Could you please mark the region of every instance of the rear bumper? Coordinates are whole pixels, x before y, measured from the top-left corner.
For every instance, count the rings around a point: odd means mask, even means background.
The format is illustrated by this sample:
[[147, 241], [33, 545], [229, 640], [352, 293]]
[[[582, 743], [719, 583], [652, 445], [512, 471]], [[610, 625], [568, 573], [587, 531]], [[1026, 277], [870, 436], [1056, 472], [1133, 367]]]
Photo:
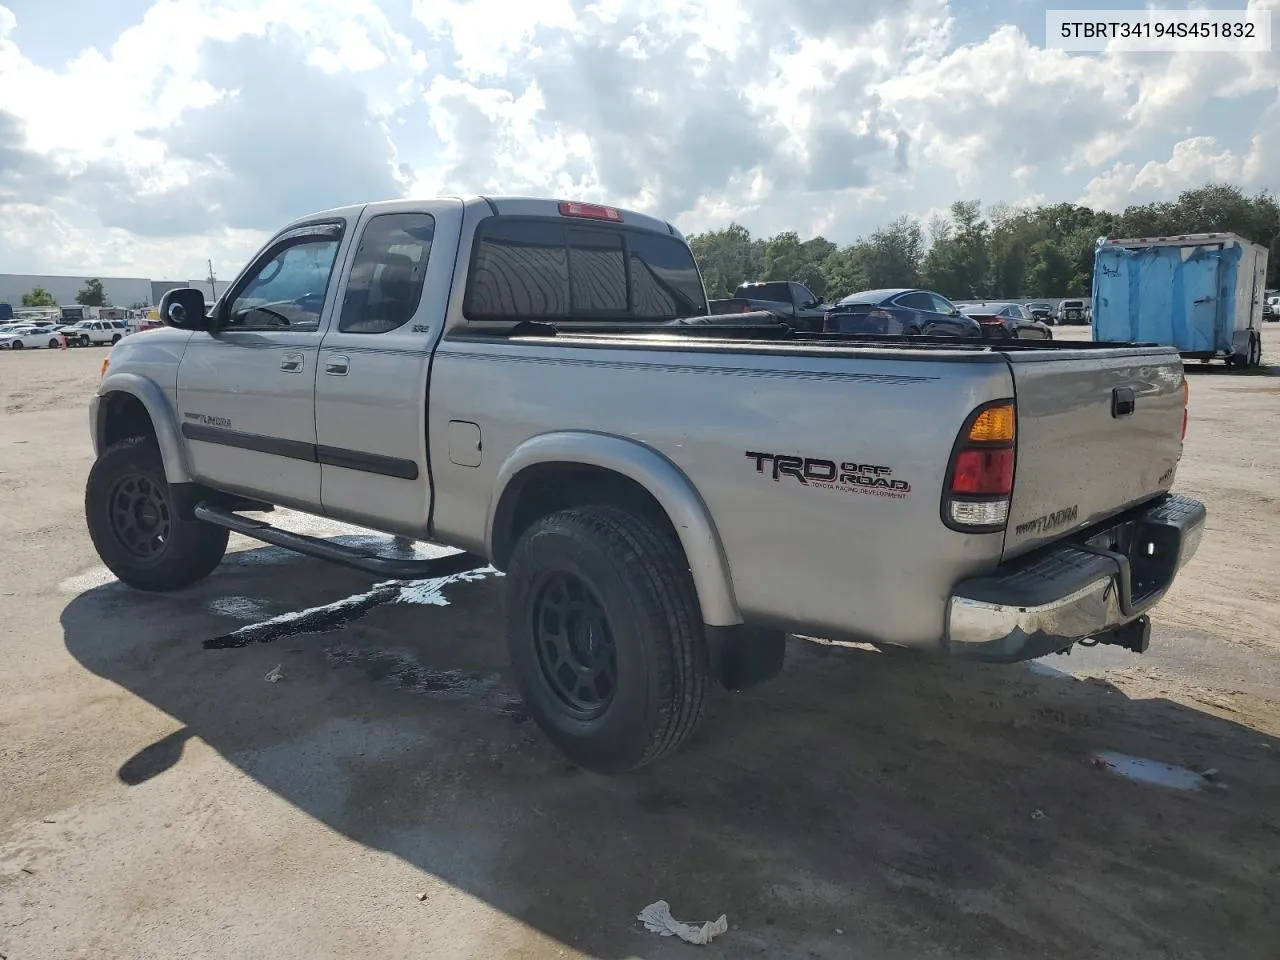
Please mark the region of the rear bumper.
[[1196, 553], [1203, 534], [1206, 512], [1201, 502], [1170, 493], [1075, 539], [1001, 566], [990, 575], [959, 582], [948, 602], [947, 650], [957, 657], [995, 662], [1023, 661], [1066, 649], [1079, 641], [1103, 635], [1137, 621], [1164, 596], [1180, 569]]

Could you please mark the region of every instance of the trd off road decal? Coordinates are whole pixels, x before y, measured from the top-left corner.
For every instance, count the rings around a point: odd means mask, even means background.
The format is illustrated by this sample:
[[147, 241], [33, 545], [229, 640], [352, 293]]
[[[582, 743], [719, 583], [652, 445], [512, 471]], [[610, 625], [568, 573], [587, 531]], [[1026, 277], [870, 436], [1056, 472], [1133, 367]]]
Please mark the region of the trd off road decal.
[[822, 458], [813, 458], [758, 452], [746, 452], [746, 457], [754, 461], [757, 473], [768, 476], [775, 482], [781, 482], [783, 476], [809, 487], [901, 499], [909, 495], [911, 487], [907, 481], [894, 478], [892, 468], [882, 465], [840, 462]]

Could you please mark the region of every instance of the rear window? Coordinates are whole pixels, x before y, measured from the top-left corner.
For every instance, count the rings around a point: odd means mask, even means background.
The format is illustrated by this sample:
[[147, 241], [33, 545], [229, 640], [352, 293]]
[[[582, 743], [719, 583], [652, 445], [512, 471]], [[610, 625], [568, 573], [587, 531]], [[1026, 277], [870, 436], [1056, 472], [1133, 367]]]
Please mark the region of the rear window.
[[470, 320], [559, 319], [641, 321], [656, 322], [706, 314], [707, 308], [701, 280], [689, 249], [674, 237], [623, 228], [600, 228], [555, 220], [502, 217], [485, 221], [479, 228], [463, 311]]
[[783, 303], [792, 303], [792, 298], [790, 284], [786, 282], [766, 282], [757, 284], [743, 285], [738, 288], [736, 296], [743, 298]]

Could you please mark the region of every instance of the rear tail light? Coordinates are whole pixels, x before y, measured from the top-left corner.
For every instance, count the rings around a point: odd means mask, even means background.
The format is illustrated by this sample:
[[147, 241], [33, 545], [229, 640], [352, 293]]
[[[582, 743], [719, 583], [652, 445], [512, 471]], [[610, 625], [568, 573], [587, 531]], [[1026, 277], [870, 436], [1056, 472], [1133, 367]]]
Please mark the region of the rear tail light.
[[1016, 408], [1013, 400], [999, 400], [980, 406], [967, 419], [956, 441], [950, 461], [942, 501], [942, 520], [949, 528], [964, 532], [996, 532], [1004, 529], [1008, 521], [1016, 462]]
[[1189, 383], [1184, 375], [1183, 389], [1184, 401], [1184, 406], [1180, 440], [1185, 441], [1188, 424], [1189, 392]]
[[561, 215], [567, 217], [583, 218], [604, 220], [614, 222], [622, 222], [622, 215], [618, 209], [602, 205], [569, 201], [561, 201], [558, 208]]
[[872, 309], [867, 315], [868, 317], [878, 319], [892, 319], [892, 314], [887, 311], [879, 309]]

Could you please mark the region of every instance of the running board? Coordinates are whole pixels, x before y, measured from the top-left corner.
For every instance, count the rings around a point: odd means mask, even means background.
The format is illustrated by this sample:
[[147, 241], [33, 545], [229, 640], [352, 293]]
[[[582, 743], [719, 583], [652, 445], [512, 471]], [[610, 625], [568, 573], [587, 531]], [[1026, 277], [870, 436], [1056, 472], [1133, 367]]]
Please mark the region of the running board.
[[482, 568], [489, 564], [483, 558], [467, 553], [458, 553], [430, 559], [400, 559], [382, 556], [361, 549], [340, 545], [323, 539], [285, 531], [266, 522], [242, 516], [228, 509], [203, 502], [194, 507], [195, 518], [265, 542], [309, 556], [343, 565], [389, 579], [431, 579], [458, 574]]

